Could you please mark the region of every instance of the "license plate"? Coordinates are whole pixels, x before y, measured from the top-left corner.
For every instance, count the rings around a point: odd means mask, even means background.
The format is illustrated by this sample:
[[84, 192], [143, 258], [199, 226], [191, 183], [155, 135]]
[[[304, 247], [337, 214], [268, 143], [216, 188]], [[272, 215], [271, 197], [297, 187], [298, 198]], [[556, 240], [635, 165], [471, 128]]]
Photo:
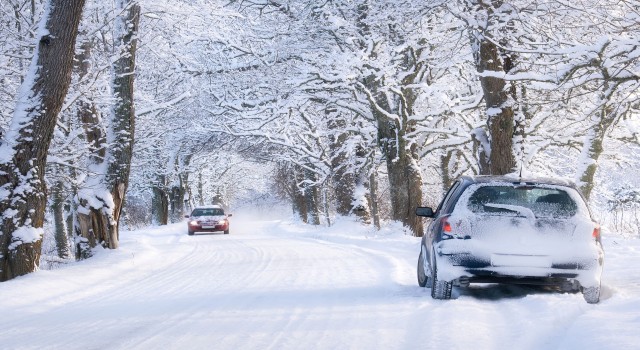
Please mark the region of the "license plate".
[[550, 258], [546, 256], [513, 255], [505, 254], [491, 254], [491, 262], [492, 266], [499, 267], [531, 267], [548, 268], [552, 266], [552, 262]]
[[203, 224], [202, 229], [213, 229], [216, 227], [214, 226], [204, 226]]

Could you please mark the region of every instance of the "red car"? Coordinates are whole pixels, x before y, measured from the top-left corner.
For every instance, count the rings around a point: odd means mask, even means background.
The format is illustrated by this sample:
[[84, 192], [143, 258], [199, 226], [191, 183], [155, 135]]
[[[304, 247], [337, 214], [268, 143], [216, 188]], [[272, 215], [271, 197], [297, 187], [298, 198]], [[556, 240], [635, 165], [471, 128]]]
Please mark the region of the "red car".
[[209, 206], [201, 206], [194, 208], [191, 214], [184, 216], [189, 219], [188, 221], [188, 235], [192, 235], [196, 232], [222, 232], [225, 234], [229, 234], [229, 222], [228, 217], [232, 217], [232, 214], [225, 214], [223, 208], [217, 205], [211, 205]]

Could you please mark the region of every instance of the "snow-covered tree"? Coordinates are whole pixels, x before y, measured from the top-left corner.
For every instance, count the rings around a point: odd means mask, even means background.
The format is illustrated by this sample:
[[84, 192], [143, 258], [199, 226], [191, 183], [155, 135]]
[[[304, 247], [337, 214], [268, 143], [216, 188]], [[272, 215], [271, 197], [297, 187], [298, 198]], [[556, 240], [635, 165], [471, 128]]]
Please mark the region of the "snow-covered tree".
[[43, 231], [42, 229], [47, 198], [44, 177], [47, 153], [59, 113], [61, 109], [70, 83], [76, 36], [84, 4], [84, 0], [68, 1], [51, 0], [47, 3], [35, 36], [37, 43], [29, 69], [17, 97], [17, 104], [9, 127], [0, 146], [0, 213], [2, 213], [2, 225], [0, 236], [0, 282], [34, 271], [38, 267]]

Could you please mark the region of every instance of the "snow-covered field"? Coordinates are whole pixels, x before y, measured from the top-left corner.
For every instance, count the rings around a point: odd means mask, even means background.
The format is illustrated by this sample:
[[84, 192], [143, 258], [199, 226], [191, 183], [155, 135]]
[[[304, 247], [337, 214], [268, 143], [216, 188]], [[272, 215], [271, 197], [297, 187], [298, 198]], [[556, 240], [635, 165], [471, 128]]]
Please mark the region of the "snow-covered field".
[[487, 285], [454, 290], [454, 300], [438, 301], [431, 299], [429, 290], [417, 286], [415, 271], [420, 239], [404, 235], [398, 226], [388, 226], [379, 233], [344, 219], [330, 228], [317, 228], [280, 220], [253, 221], [256, 217], [234, 213], [230, 235], [210, 234], [187, 236], [185, 223], [121, 233], [121, 248], [114, 251], [101, 251], [93, 258], [49, 271], [42, 271], [0, 284], [0, 349], [476, 349], [638, 349], [640, 341], [640, 240], [622, 238], [610, 234], [603, 237], [606, 251], [603, 299], [598, 305], [588, 305], [579, 294], [562, 294], [537, 288]]

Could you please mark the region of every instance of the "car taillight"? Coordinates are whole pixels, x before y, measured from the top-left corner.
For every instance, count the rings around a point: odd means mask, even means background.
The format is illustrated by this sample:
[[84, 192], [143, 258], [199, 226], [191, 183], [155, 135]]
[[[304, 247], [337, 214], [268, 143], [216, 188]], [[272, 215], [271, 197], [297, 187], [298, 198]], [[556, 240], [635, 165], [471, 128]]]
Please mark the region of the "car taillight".
[[600, 238], [601, 230], [599, 225], [596, 225], [594, 229], [592, 234], [593, 238], [597, 241], [600, 241]]
[[444, 217], [440, 219], [440, 223], [441, 237], [443, 239], [450, 239], [454, 238], [452, 234], [452, 227], [448, 220], [448, 217]]
[[446, 219], [443, 219], [442, 228], [443, 232], [450, 233], [452, 230], [450, 223]]

